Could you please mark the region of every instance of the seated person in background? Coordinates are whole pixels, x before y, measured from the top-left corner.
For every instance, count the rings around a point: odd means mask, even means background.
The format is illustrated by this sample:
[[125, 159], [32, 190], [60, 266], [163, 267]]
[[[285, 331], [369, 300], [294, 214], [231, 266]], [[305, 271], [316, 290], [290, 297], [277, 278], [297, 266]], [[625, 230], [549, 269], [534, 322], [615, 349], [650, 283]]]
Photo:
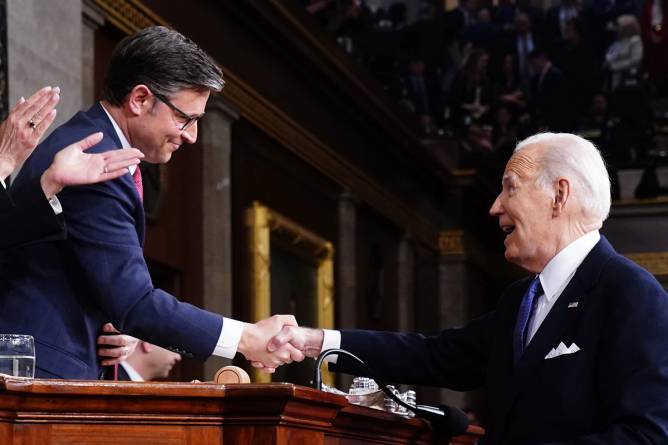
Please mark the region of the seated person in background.
[[494, 85], [494, 96], [495, 100], [511, 106], [517, 113], [521, 113], [526, 110], [527, 104], [526, 95], [522, 88], [517, 72], [516, 62], [513, 54], [506, 54], [503, 58], [500, 75]]
[[489, 54], [481, 49], [473, 49], [469, 55], [457, 76], [452, 86], [450, 95], [455, 122], [461, 129], [467, 127], [473, 122], [480, 122], [484, 121], [491, 107], [492, 91], [488, 70], [489, 66]]
[[533, 73], [530, 91], [532, 112], [534, 119], [534, 125], [538, 131], [558, 131], [566, 129], [571, 119], [567, 112], [568, 98], [566, 97], [565, 80], [561, 71], [553, 65], [547, 53], [543, 50], [537, 49], [530, 53], [529, 60]]
[[[121, 362], [118, 371], [118, 380], [125, 381], [148, 381], [167, 378], [173, 367], [181, 360], [181, 355], [144, 341], [138, 340], [136, 348], [125, 360]], [[105, 380], [110, 380], [114, 378], [107, 372], [105, 375]]]
[[636, 18], [631, 15], [623, 15], [617, 18], [617, 40], [610, 45], [605, 55], [604, 68], [607, 69], [610, 77], [610, 91], [614, 93], [621, 88], [635, 87], [641, 81], [643, 54], [643, 44], [640, 34], [640, 27]]
[[499, 104], [495, 107], [494, 114], [494, 119], [492, 129], [491, 140], [493, 145], [492, 150], [497, 158], [497, 162], [501, 163], [501, 166], [505, 165], [518, 141], [517, 132], [517, 128], [514, 116], [510, 107], [503, 104]]

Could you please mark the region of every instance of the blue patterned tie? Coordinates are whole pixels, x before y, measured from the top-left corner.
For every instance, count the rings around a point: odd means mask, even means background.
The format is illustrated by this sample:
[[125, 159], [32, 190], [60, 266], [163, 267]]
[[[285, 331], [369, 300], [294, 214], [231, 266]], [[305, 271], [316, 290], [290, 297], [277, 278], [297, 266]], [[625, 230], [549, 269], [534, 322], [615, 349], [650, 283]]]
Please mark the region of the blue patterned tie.
[[513, 337], [514, 357], [514, 362], [516, 365], [524, 351], [526, 342], [528, 322], [534, 307], [536, 301], [536, 297], [542, 293], [542, 287], [539, 279], [539, 275], [537, 275], [530, 284], [524, 295], [519, 308], [516, 324]]

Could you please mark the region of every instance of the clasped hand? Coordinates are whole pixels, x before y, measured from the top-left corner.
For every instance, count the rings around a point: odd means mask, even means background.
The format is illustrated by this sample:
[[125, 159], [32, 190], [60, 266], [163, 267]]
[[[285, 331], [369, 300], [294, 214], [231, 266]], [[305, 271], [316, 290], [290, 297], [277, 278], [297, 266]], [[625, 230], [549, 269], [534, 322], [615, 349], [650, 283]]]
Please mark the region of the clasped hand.
[[[296, 323], [285, 323], [281, 330], [266, 342], [266, 354], [277, 354], [284, 358], [286, 353], [290, 354], [291, 361], [301, 361], [306, 357], [315, 358], [320, 354], [323, 345], [324, 333], [322, 330], [303, 327], [299, 327]], [[276, 366], [270, 362], [254, 359], [250, 359], [245, 357], [251, 361], [252, 366], [265, 372], [274, 373]], [[290, 361], [285, 361], [285, 363], [289, 363]]]

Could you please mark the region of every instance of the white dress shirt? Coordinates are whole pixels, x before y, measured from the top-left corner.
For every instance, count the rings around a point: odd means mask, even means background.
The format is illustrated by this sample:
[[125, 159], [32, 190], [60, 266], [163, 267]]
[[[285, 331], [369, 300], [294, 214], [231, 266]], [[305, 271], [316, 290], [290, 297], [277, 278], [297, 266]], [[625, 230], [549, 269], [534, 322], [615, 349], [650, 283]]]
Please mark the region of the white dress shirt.
[[[527, 343], [532, 339], [563, 291], [570, 282], [579, 266], [600, 239], [599, 231], [595, 230], [580, 237], [561, 250], [555, 257], [550, 260], [544, 269], [539, 275], [543, 293], [539, 295], [532, 315], [529, 321], [529, 330]], [[340, 348], [341, 342], [341, 333], [337, 330], [329, 330], [325, 329], [322, 350]], [[337, 356], [332, 354], [324, 360], [336, 363]]]
[[[243, 322], [225, 317], [223, 317], [223, 324], [217, 344], [212, 353], [214, 355], [229, 358], [234, 358], [241, 338], [244, 325]], [[122, 148], [131, 148], [131, 145], [109, 112], [102, 106], [103, 109], [109, 118], [120, 141]], [[133, 165], [128, 168], [131, 176], [138, 166]]]
[[[55, 215], [60, 215], [63, 211], [62, 207], [59, 200], [58, 200], [57, 196], [54, 195], [53, 197], [47, 199], [54, 212]], [[2, 178], [0, 178], [0, 183], [4, 189], [8, 189], [7, 188], [6, 184]]]
[[575, 240], [559, 252], [555, 257], [551, 259], [539, 275], [543, 293], [539, 295], [532, 314], [529, 320], [529, 327], [527, 339], [527, 345], [535, 334], [564, 290], [570, 282], [581, 263], [601, 238], [597, 229]]
[[124, 361], [119, 364], [123, 367], [131, 381], [136, 382], [144, 382], [145, 380], [130, 364], [125, 361]]

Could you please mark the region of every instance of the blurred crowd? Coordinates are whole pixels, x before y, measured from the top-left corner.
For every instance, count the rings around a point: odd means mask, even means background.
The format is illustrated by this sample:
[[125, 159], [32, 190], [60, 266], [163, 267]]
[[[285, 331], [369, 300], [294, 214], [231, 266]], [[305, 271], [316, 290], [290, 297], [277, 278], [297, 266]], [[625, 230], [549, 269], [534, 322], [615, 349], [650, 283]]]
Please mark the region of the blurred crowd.
[[655, 123], [652, 105], [668, 95], [668, 0], [558, 0], [545, 10], [538, 9], [528, 0], [500, 0], [493, 6], [490, 0], [462, 0], [457, 8], [445, 12], [442, 2], [421, 1], [412, 19], [408, 18], [408, 2], [389, 2], [350, 0], [304, 0], [306, 10], [332, 32], [341, 46], [368, 69], [399, 102], [417, 116], [422, 132], [431, 136], [454, 135], [460, 139], [464, 148], [460, 161], [462, 166], [503, 165], [518, 139], [541, 130], [576, 132], [596, 142], [612, 166], [645, 161], [653, 145]]

